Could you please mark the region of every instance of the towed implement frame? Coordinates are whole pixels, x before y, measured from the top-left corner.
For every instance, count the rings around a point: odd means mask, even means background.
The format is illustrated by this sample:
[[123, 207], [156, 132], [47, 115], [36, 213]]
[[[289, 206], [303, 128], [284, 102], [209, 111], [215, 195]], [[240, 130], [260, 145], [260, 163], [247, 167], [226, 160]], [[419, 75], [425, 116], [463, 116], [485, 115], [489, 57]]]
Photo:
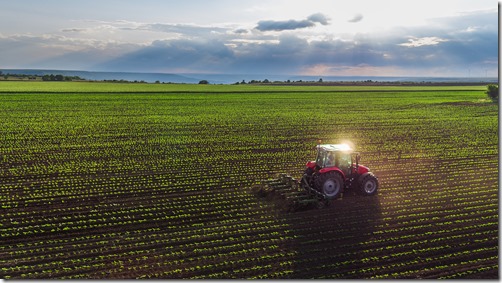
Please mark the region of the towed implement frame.
[[331, 203], [331, 199], [325, 195], [310, 186], [304, 177], [299, 181], [287, 174], [279, 174], [276, 179], [263, 180], [260, 184], [253, 186], [253, 193], [258, 196], [276, 201], [282, 210], [289, 212], [299, 211], [314, 208], [322, 208], [329, 205]]

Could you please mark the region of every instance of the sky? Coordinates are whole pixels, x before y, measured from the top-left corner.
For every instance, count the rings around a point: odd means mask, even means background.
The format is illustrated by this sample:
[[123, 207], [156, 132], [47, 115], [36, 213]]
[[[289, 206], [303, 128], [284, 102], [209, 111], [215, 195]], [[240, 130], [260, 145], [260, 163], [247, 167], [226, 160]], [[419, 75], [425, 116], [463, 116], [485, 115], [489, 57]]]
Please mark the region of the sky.
[[423, 0], [419, 1], [389, 0], [239, 0], [176, 0], [71, 0], [0, 0], [0, 69], [51, 69], [97, 71], [149, 72], [166, 73], [263, 74], [330, 76], [409, 76], [442, 77], [498, 77], [498, 0]]

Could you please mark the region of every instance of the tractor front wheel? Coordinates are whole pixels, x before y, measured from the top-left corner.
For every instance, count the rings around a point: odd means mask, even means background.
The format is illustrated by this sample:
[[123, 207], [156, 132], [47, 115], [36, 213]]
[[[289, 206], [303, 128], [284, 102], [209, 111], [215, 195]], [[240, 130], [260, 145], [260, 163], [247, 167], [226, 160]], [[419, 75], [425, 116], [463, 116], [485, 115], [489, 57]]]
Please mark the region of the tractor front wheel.
[[378, 180], [373, 174], [369, 173], [360, 177], [358, 181], [359, 185], [359, 191], [362, 195], [366, 195], [368, 196], [376, 194], [379, 185]]
[[339, 173], [332, 172], [328, 172], [318, 176], [317, 181], [317, 188], [325, 195], [329, 198], [332, 199], [336, 198], [341, 192], [343, 188], [344, 183], [342, 178]]

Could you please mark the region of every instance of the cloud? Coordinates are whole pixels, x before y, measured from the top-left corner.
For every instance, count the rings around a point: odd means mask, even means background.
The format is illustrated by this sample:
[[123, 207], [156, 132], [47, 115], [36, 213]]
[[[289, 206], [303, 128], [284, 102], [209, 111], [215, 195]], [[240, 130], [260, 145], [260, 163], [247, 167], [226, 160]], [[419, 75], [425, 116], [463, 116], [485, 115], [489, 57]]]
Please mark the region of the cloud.
[[354, 15], [354, 17], [347, 21], [350, 22], [354, 23], [359, 22], [363, 19], [363, 15], [361, 14], [358, 14]]
[[275, 41], [253, 42], [242, 44], [235, 49], [233, 59], [227, 67], [230, 69], [244, 69], [243, 72], [248, 73], [261, 73], [265, 72], [270, 73], [287, 73], [298, 68], [303, 64], [302, 61], [309, 56], [311, 50], [310, 45], [307, 40], [291, 35], [282, 35]]
[[236, 34], [246, 34], [250, 32], [246, 29], [239, 29], [232, 31]]
[[72, 69], [83, 69], [91, 67], [98, 62], [107, 61], [115, 56], [126, 53], [139, 48], [141, 46], [127, 43], [120, 43], [112, 41], [102, 41], [94, 39], [75, 38], [59, 35], [41, 35], [41, 36], [17, 34], [8, 36], [0, 36], [0, 49], [3, 50], [0, 54], [0, 60], [3, 68], [9, 67], [14, 68], [49, 68]]
[[[84, 26], [86, 30], [67, 28], [54, 35], [0, 35], [0, 61], [3, 68], [55, 68], [103, 71], [162, 72], [170, 73], [181, 72], [275, 74], [314, 73], [318, 75], [371, 74], [377, 75], [402, 74], [428, 74], [430, 70], [443, 70], [443, 75], [457, 75], [469, 67], [474, 75], [476, 67], [485, 74], [485, 69], [497, 75], [498, 49], [498, 15], [496, 11], [490, 13], [484, 12], [431, 20], [424, 26], [391, 28], [376, 32], [340, 36], [335, 33], [326, 35], [317, 33], [315, 29], [303, 30], [292, 33], [265, 33], [246, 25], [226, 24], [207, 26], [183, 24], [117, 22], [100, 22], [92, 26]], [[293, 30], [328, 24], [330, 20], [321, 13], [311, 15], [304, 20], [274, 21], [263, 21], [259, 23], [260, 30]], [[147, 40], [118, 41], [139, 34]]]
[[221, 66], [227, 64], [227, 61], [232, 60], [233, 56], [233, 52], [222, 41], [200, 39], [196, 40], [190, 39], [180, 39], [176, 40], [161, 40], [153, 42], [151, 45], [113, 59], [101, 64], [96, 65], [94, 69], [107, 71], [114, 70], [136, 71], [179, 72], [191, 71], [208, 72], [212, 70], [222, 70]]
[[142, 30], [155, 31], [160, 32], [181, 34], [187, 36], [198, 36], [207, 35], [208, 33], [215, 32], [224, 33], [228, 31], [228, 28], [221, 27], [189, 25], [187, 24], [170, 24], [157, 23], [153, 24], [143, 24], [136, 29]]
[[262, 31], [276, 31], [293, 30], [316, 26], [315, 25], [315, 23], [311, 21], [307, 20], [298, 21], [294, 20], [291, 20], [287, 21], [260, 21], [256, 27], [257, 30]]
[[319, 23], [323, 25], [328, 25], [330, 19], [326, 16], [321, 13], [317, 13], [308, 17], [307, 20], [312, 21], [310, 22], [315, 22]]
[[328, 25], [329, 18], [319, 12], [308, 17], [307, 19], [298, 21], [298, 20], [277, 21], [269, 20], [259, 21], [255, 28], [260, 31], [276, 31], [293, 30], [306, 28], [315, 26], [317, 22], [323, 25]]
[[432, 45], [436, 45], [442, 42], [446, 42], [450, 41], [447, 39], [443, 39], [438, 37], [432, 36], [432, 37], [412, 38], [409, 39], [407, 43], [403, 43], [399, 44], [400, 46], [411, 47], [418, 47]]
[[86, 30], [87, 29], [79, 28], [69, 28], [67, 29], [63, 29], [60, 31], [67, 33], [76, 33], [85, 32]]
[[[429, 36], [411, 36], [406, 34], [420, 34], [426, 31], [409, 29], [403, 30], [395, 29], [385, 37], [378, 34], [361, 34], [351, 39], [307, 39], [298, 34], [290, 34], [279, 36], [248, 34], [241, 38], [239, 34], [231, 33], [223, 37], [201, 38], [190, 38], [155, 41], [145, 46], [132, 46], [128, 48], [119, 44], [113, 48], [101, 42], [102, 48], [85, 48], [53, 57], [41, 62], [46, 66], [63, 66], [65, 61], [77, 70], [79, 64], [92, 70], [110, 71], [157, 72], [175, 73], [180, 72], [274, 74], [314, 73], [318, 75], [355, 75], [360, 74], [391, 75], [411, 73], [418, 75], [429, 70], [448, 67], [451, 74], [466, 67], [483, 69], [488, 68], [496, 70], [496, 65], [486, 62], [497, 62], [497, 35], [492, 32], [469, 34], [459, 33], [452, 37], [446, 33], [437, 31]], [[24, 48], [29, 48], [30, 52], [47, 52], [47, 47], [41, 48], [32, 44], [38, 40], [34, 38], [20, 38], [19, 42], [25, 40]], [[49, 42], [77, 45], [83, 42], [68, 43], [61, 39], [46, 39], [44, 45], [53, 46], [51, 54], [56, 55], [57, 48]], [[21, 49], [19, 47], [4, 54], [3, 60], [9, 60], [6, 56]], [[0, 39], [0, 47], [4, 46]]]

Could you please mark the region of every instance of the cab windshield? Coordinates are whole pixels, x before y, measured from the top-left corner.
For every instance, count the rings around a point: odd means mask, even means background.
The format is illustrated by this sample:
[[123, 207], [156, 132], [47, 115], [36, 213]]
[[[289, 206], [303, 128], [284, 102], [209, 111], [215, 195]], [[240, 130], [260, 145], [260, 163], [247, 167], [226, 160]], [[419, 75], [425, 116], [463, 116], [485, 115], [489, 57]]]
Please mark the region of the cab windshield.
[[320, 150], [316, 160], [316, 164], [317, 164], [321, 167], [332, 167], [336, 166], [336, 152], [329, 152], [322, 150]]
[[328, 151], [320, 150], [316, 160], [316, 164], [323, 168], [330, 167], [338, 167], [345, 171], [351, 166], [352, 162], [351, 154], [347, 152], [337, 151]]

